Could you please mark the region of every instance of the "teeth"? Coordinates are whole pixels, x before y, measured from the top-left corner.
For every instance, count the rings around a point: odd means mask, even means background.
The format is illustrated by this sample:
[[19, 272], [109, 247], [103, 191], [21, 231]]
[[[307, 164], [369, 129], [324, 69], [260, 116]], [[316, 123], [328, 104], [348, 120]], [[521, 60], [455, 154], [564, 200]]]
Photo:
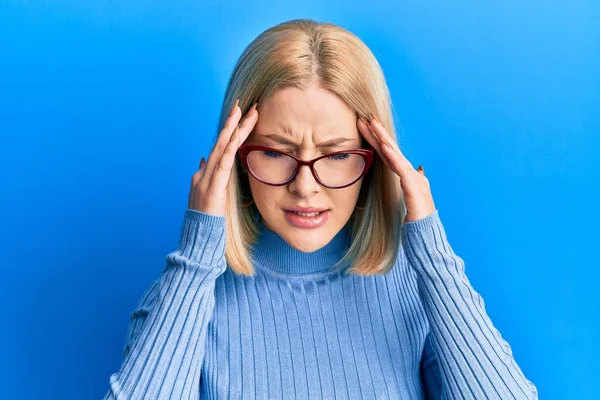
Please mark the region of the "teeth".
[[294, 212], [292, 211], [294, 214], [305, 217], [313, 217], [318, 215], [322, 213], [320, 212], [304, 213]]

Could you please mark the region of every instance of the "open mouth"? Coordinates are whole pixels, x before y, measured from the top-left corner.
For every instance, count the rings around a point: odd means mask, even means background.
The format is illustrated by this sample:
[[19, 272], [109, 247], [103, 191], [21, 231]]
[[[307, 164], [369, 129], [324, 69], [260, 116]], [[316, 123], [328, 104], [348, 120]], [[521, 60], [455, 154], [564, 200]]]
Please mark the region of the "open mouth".
[[325, 211], [307, 213], [302, 213], [293, 211], [289, 211], [296, 215], [306, 217], [315, 217], [328, 210], [323, 210]]
[[321, 211], [306, 213], [284, 210], [285, 216], [289, 223], [294, 226], [301, 228], [316, 228], [323, 225], [327, 220], [331, 211], [325, 210]]

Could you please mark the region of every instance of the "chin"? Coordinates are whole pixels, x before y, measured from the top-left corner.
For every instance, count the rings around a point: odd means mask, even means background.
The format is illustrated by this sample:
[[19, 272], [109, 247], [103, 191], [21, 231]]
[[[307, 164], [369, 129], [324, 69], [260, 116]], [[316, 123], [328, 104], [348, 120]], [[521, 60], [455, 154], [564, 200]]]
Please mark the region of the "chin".
[[310, 231], [306, 230], [300, 230], [300, 232], [290, 232], [284, 236], [284, 240], [292, 247], [297, 250], [302, 252], [309, 253], [316, 251], [325, 246], [332, 238], [325, 238], [320, 235]]

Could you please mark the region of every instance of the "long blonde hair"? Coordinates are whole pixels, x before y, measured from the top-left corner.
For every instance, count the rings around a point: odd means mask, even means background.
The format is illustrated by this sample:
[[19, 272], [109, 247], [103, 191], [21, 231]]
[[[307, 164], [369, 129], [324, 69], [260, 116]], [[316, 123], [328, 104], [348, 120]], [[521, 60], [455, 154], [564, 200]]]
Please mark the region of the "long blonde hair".
[[[369, 120], [372, 112], [393, 137], [396, 137], [388, 88], [382, 71], [375, 57], [367, 46], [352, 33], [336, 25], [304, 19], [297, 19], [278, 24], [264, 31], [249, 44], [238, 60], [228, 83], [219, 121], [218, 132], [222, 129], [231, 106], [236, 98], [244, 115], [255, 102], [264, 103], [276, 90], [287, 87], [305, 88], [316, 82], [323, 88], [337, 95], [361, 116]], [[386, 167], [377, 154], [370, 171], [369, 185], [364, 210], [355, 210], [349, 221], [352, 241], [347, 253], [341, 262], [350, 261], [352, 266], [345, 271], [350, 274], [367, 275], [387, 273], [392, 267], [399, 250], [401, 235], [401, 222], [405, 213], [405, 209], [398, 176]], [[237, 158], [227, 186], [226, 260], [235, 273], [254, 276], [250, 248], [256, 242], [259, 233], [253, 209], [241, 207], [242, 199], [241, 181], [242, 167]]]

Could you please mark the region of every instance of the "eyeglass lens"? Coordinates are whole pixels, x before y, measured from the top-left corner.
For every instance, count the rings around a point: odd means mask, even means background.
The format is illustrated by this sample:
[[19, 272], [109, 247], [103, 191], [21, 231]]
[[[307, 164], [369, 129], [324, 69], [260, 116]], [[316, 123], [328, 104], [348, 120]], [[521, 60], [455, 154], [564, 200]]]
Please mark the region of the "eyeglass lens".
[[[361, 174], [365, 166], [365, 160], [361, 154], [344, 153], [322, 158], [314, 163], [314, 169], [317, 175], [325, 185], [333, 187], [346, 185], [355, 181]], [[297, 163], [292, 157], [284, 154], [270, 151], [260, 150], [254, 150], [248, 153], [247, 159], [248, 165], [254, 175], [261, 180], [273, 184], [280, 184], [289, 180], [294, 173]]]

